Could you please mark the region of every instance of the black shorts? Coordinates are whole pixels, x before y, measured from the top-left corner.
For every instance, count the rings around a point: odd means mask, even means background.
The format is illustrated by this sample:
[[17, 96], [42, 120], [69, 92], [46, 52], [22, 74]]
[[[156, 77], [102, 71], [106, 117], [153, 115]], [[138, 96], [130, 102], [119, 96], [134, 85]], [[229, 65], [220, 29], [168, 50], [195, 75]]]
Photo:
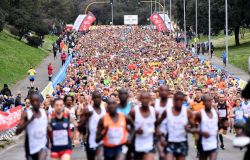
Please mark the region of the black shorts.
[[113, 160], [117, 158], [118, 156], [122, 154], [122, 145], [115, 147], [105, 147], [104, 145], [104, 160]]
[[200, 152], [200, 156], [206, 156], [206, 157], [210, 155], [211, 153], [216, 152], [217, 152], [217, 148], [215, 149], [210, 150], [206, 151], [202, 150]]
[[147, 152], [139, 152], [135, 151], [134, 158], [136, 160], [142, 160], [145, 154], [150, 153], [154, 154], [155, 153], [155, 149], [153, 147], [153, 149]]
[[26, 155], [26, 159], [29, 160], [38, 160], [39, 158], [39, 152], [36, 153], [31, 155]]
[[222, 129], [227, 130], [227, 128], [224, 128], [224, 123], [228, 121], [228, 118], [224, 117], [226, 118], [220, 118], [218, 122], [219, 130]]
[[168, 142], [166, 148], [165, 146], [164, 152], [167, 154], [173, 154], [175, 156], [187, 156], [188, 154], [188, 145], [187, 141], [183, 141], [185, 142]]

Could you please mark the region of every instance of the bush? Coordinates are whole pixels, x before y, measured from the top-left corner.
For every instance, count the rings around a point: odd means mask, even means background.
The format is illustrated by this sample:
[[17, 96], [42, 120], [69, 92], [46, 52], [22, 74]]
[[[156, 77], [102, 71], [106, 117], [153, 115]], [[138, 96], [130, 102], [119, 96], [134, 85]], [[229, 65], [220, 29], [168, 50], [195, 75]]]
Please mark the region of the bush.
[[27, 36], [27, 40], [29, 45], [34, 47], [38, 47], [39, 46], [43, 43], [42, 39], [36, 36]]
[[10, 26], [9, 29], [10, 33], [16, 36], [19, 36], [19, 30], [14, 27], [15, 26]]

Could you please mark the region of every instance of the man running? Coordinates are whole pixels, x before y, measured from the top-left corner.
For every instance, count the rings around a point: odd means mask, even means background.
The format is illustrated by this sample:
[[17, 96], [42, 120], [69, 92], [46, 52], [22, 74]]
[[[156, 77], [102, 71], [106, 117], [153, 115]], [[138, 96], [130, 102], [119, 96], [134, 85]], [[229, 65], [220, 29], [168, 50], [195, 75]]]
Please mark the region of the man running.
[[71, 159], [72, 149], [71, 134], [70, 123], [73, 123], [75, 128], [77, 127], [77, 123], [70, 115], [65, 109], [64, 103], [63, 99], [59, 98], [58, 98], [53, 101], [53, 106], [54, 110], [50, 116], [49, 117], [49, 123], [48, 130], [50, 134], [51, 148], [51, 156], [52, 160], [69, 160]]
[[136, 133], [135, 140], [135, 160], [153, 160], [155, 151], [154, 148], [154, 138], [155, 128], [156, 116], [155, 109], [151, 106], [149, 106], [151, 99], [150, 93], [148, 92], [142, 92], [139, 99], [141, 103], [141, 106], [137, 106], [132, 110], [131, 110], [130, 114], [132, 118], [135, 122], [135, 127]]
[[48, 121], [46, 113], [41, 107], [40, 109], [41, 103], [39, 94], [36, 94], [36, 93], [31, 95], [30, 100], [32, 108], [32, 110], [27, 110], [22, 113], [21, 119], [16, 131], [16, 134], [20, 134], [23, 130], [26, 130], [25, 143], [26, 159], [29, 160], [45, 160], [47, 155], [47, 147], [46, 149], [47, 141], [47, 133]]
[[129, 94], [128, 90], [123, 88], [118, 91], [118, 95], [120, 102], [118, 105], [118, 106], [117, 110], [125, 115], [128, 115], [130, 112], [131, 108], [133, 108], [131, 102], [128, 102]]
[[228, 123], [228, 117], [230, 114], [230, 108], [225, 99], [225, 95], [223, 94], [222, 93], [219, 97], [218, 107], [217, 110], [218, 108], [219, 124], [219, 138], [220, 142], [221, 146], [220, 144], [221, 149], [225, 150], [224, 145], [223, 134], [226, 134], [227, 130], [227, 128], [222, 127], [227, 125], [225, 124]]
[[[85, 146], [86, 148], [87, 159], [89, 160], [93, 160], [100, 157], [100, 149], [102, 142], [96, 143], [96, 135], [98, 123], [101, 118], [103, 118], [106, 113], [105, 107], [101, 105], [101, 101], [102, 101], [101, 97], [101, 93], [97, 91], [92, 92], [92, 96], [93, 104], [87, 106], [87, 108], [84, 108], [82, 112], [82, 115], [80, 121], [78, 129], [82, 131], [80, 132], [86, 133], [88, 134], [86, 144]], [[87, 132], [86, 130], [86, 125], [88, 130]]]
[[[164, 111], [168, 110], [166, 109], [173, 106], [173, 100], [169, 98], [168, 97], [168, 90], [169, 90], [167, 86], [160, 86], [158, 91], [159, 93], [160, 98], [155, 100], [155, 110], [158, 118], [157, 119], [161, 117]], [[161, 123], [159, 127], [160, 132], [164, 138], [167, 134], [167, 123], [166, 119], [161, 122]], [[160, 158], [163, 159], [164, 155], [163, 148], [159, 141], [157, 144], [157, 146], [160, 156]]]
[[107, 107], [107, 112], [104, 117], [100, 119], [98, 125], [96, 138], [96, 142], [98, 143], [103, 140], [104, 152], [104, 160], [117, 160], [123, 157], [122, 153], [126, 153], [127, 152], [123, 150], [123, 145], [129, 143], [131, 143], [133, 135], [134, 135], [134, 126], [133, 122], [130, 118], [125, 116], [121, 113], [117, 112], [117, 103], [115, 99], [110, 98], [107, 102], [108, 106]]
[[185, 107], [182, 106], [185, 96], [182, 92], [179, 91], [174, 94], [173, 105], [173, 107], [168, 107], [166, 113], [165, 111], [159, 121], [160, 122], [166, 118], [167, 118], [167, 126], [168, 136], [166, 137], [167, 143], [167, 145], [164, 150], [166, 154], [165, 156], [165, 160], [172, 160], [175, 158], [178, 160], [184, 160], [188, 153], [187, 132], [191, 132], [191, 128], [194, 124], [194, 118], [192, 112]]
[[[74, 105], [74, 97], [69, 95], [66, 95], [64, 98], [64, 103], [66, 107], [66, 111], [69, 112], [71, 119], [72, 117], [75, 121], [76, 119], [76, 109]], [[74, 129], [74, 125], [71, 121], [70, 126], [70, 128], [74, 136], [76, 136], [78, 135], [73, 132], [75, 132]], [[73, 148], [75, 144], [73, 142]], [[74, 138], [76, 137], [72, 137], [72, 139]]]
[[28, 70], [28, 72], [30, 83], [30, 87], [34, 87], [34, 84], [36, 72], [34, 68], [33, 70], [33, 67], [29, 67], [31, 68]]
[[205, 106], [206, 107], [200, 111], [202, 112], [197, 113], [195, 118], [197, 123], [199, 123], [200, 129], [198, 130], [197, 131], [199, 135], [200, 139], [199, 137], [198, 149], [200, 154], [199, 157], [200, 160], [216, 160], [217, 158], [217, 146], [218, 142], [217, 138], [218, 134], [218, 115], [216, 111], [212, 106], [212, 100], [211, 96], [207, 95], [204, 95], [203, 100], [203, 102]]

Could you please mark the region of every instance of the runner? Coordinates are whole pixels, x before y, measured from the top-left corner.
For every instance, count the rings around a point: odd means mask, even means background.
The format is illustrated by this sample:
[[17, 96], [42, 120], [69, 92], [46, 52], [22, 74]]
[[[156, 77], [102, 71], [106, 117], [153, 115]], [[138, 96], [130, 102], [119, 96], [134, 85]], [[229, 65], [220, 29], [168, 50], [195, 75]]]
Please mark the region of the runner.
[[246, 118], [244, 112], [244, 110], [241, 106], [241, 101], [240, 99], [236, 99], [235, 102], [235, 107], [233, 108], [233, 112], [234, 124], [239, 123], [245, 123], [246, 119], [244, 118]]
[[97, 131], [96, 140], [97, 144], [103, 140], [104, 152], [104, 160], [118, 160], [122, 158], [123, 160], [124, 156], [122, 153], [126, 154], [126, 150], [123, 149], [123, 145], [132, 143], [132, 138], [134, 135], [134, 126], [133, 122], [130, 118], [125, 116], [121, 113], [117, 112], [117, 103], [115, 99], [113, 99], [109, 98], [107, 102], [108, 106], [107, 107], [107, 112], [105, 116], [99, 120]]
[[[101, 141], [98, 143], [96, 143], [96, 135], [98, 123], [101, 118], [103, 118], [106, 113], [105, 107], [101, 105], [101, 95], [99, 91], [94, 91], [92, 94], [92, 96], [93, 104], [88, 105], [86, 109], [85, 107], [82, 112], [82, 114], [79, 125], [79, 130], [85, 134], [85, 133], [89, 134], [87, 135], [86, 146], [85, 144], [86, 149], [87, 159], [90, 160], [100, 159], [101, 153], [101, 149], [102, 141]], [[86, 130], [87, 127], [87, 132]]]
[[224, 136], [222, 135], [227, 133], [227, 128], [222, 127], [227, 125], [226, 124], [228, 123], [228, 117], [230, 114], [230, 108], [225, 99], [225, 95], [224, 94], [220, 94], [219, 99], [218, 105], [218, 109], [219, 125], [220, 123], [219, 128], [219, 135], [220, 145], [221, 143], [220, 147], [221, 149], [225, 149], [223, 137]]
[[133, 108], [132, 103], [128, 101], [129, 95], [129, 93], [127, 89], [122, 88], [122, 90], [121, 88], [118, 92], [118, 95], [120, 102], [117, 107], [118, 112], [125, 114], [123, 115], [127, 115], [129, 114], [131, 109]]
[[50, 116], [49, 117], [49, 123], [48, 130], [50, 134], [51, 150], [51, 156], [52, 160], [71, 160], [72, 150], [71, 133], [70, 124], [73, 123], [76, 130], [77, 124], [77, 123], [70, 115], [65, 109], [64, 103], [63, 99], [59, 98], [58, 98], [53, 101], [53, 106], [54, 110]]
[[[168, 98], [168, 92], [169, 88], [168, 87], [163, 85], [164, 86], [160, 86], [158, 91], [159, 93], [160, 98], [155, 100], [155, 109], [158, 119], [162, 116], [163, 112], [167, 110], [167, 108], [172, 107], [173, 105], [173, 100], [172, 98]], [[165, 137], [167, 134], [167, 121], [166, 119], [162, 121], [159, 127], [160, 132], [163, 137]], [[160, 159], [164, 159], [164, 147], [162, 146], [160, 140], [157, 144], [158, 151], [160, 155]]]
[[203, 102], [205, 106], [206, 107], [200, 111], [202, 112], [197, 113], [196, 116], [196, 122], [198, 122], [200, 126], [200, 131], [198, 128], [197, 130], [197, 134], [198, 132], [200, 138], [199, 141], [198, 145], [198, 149], [200, 153], [199, 159], [202, 160], [216, 160], [217, 158], [217, 154], [218, 142], [217, 138], [218, 134], [218, 116], [216, 111], [212, 106], [212, 100], [211, 96], [207, 95], [204, 95], [203, 100]]
[[[66, 107], [66, 111], [70, 113], [70, 117], [75, 120], [76, 120], [76, 109], [74, 105], [74, 97], [69, 95], [66, 95], [64, 98], [64, 103]], [[79, 136], [73, 132], [75, 132], [74, 129], [74, 125], [71, 121], [70, 126], [71, 131], [73, 134], [71, 135], [77, 136]], [[73, 143], [72, 145], [74, 148], [75, 144], [72, 142], [74, 141], [71, 142]], [[72, 136], [72, 140], [76, 137], [74, 137]]]
[[141, 106], [135, 106], [133, 110], [131, 110], [130, 114], [132, 118], [135, 122], [135, 128], [136, 132], [135, 141], [135, 160], [153, 160], [155, 151], [154, 148], [154, 136], [155, 130], [156, 116], [155, 109], [151, 106], [149, 106], [151, 100], [150, 93], [148, 92], [142, 92], [139, 99], [141, 103]]
[[166, 118], [167, 118], [167, 126], [168, 134], [166, 138], [167, 142], [167, 144], [164, 151], [165, 151], [166, 155], [165, 156], [165, 160], [172, 160], [175, 158], [178, 160], [184, 160], [188, 153], [187, 134], [189, 132], [193, 132], [190, 128], [194, 126], [194, 117], [191, 111], [190, 111], [185, 107], [182, 106], [184, 99], [185, 95], [181, 92], [179, 91], [174, 94], [173, 105], [173, 107], [169, 107], [163, 114], [159, 122], [160, 122]]
[[30, 87], [34, 87], [34, 84], [36, 72], [34, 68], [33, 70], [33, 67], [29, 67], [31, 68], [28, 70], [28, 72], [30, 83]]
[[47, 142], [47, 131], [48, 121], [46, 113], [40, 106], [41, 106], [40, 98], [39, 94], [32, 94], [30, 100], [32, 108], [32, 110], [27, 110], [22, 113], [21, 119], [16, 131], [16, 134], [20, 134], [23, 130], [26, 130], [25, 141], [25, 145], [26, 159], [29, 160], [46, 160], [47, 152], [47, 146], [46, 148]]

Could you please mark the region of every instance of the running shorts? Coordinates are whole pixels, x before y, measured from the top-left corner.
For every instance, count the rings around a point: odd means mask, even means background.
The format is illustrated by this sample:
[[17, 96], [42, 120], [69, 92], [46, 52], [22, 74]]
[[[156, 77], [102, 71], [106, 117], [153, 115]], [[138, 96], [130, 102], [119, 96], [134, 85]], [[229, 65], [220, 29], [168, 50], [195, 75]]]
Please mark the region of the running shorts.
[[35, 79], [35, 77], [34, 76], [30, 76], [30, 80], [32, 83]]
[[179, 155], [187, 156], [188, 154], [188, 145], [186, 141], [184, 142], [168, 142], [167, 145], [164, 150], [166, 154], [173, 154], [175, 156], [181, 156]]
[[61, 157], [66, 154], [72, 155], [72, 150], [62, 150], [64, 151], [55, 152], [51, 152], [51, 158], [55, 158], [56, 159]]

